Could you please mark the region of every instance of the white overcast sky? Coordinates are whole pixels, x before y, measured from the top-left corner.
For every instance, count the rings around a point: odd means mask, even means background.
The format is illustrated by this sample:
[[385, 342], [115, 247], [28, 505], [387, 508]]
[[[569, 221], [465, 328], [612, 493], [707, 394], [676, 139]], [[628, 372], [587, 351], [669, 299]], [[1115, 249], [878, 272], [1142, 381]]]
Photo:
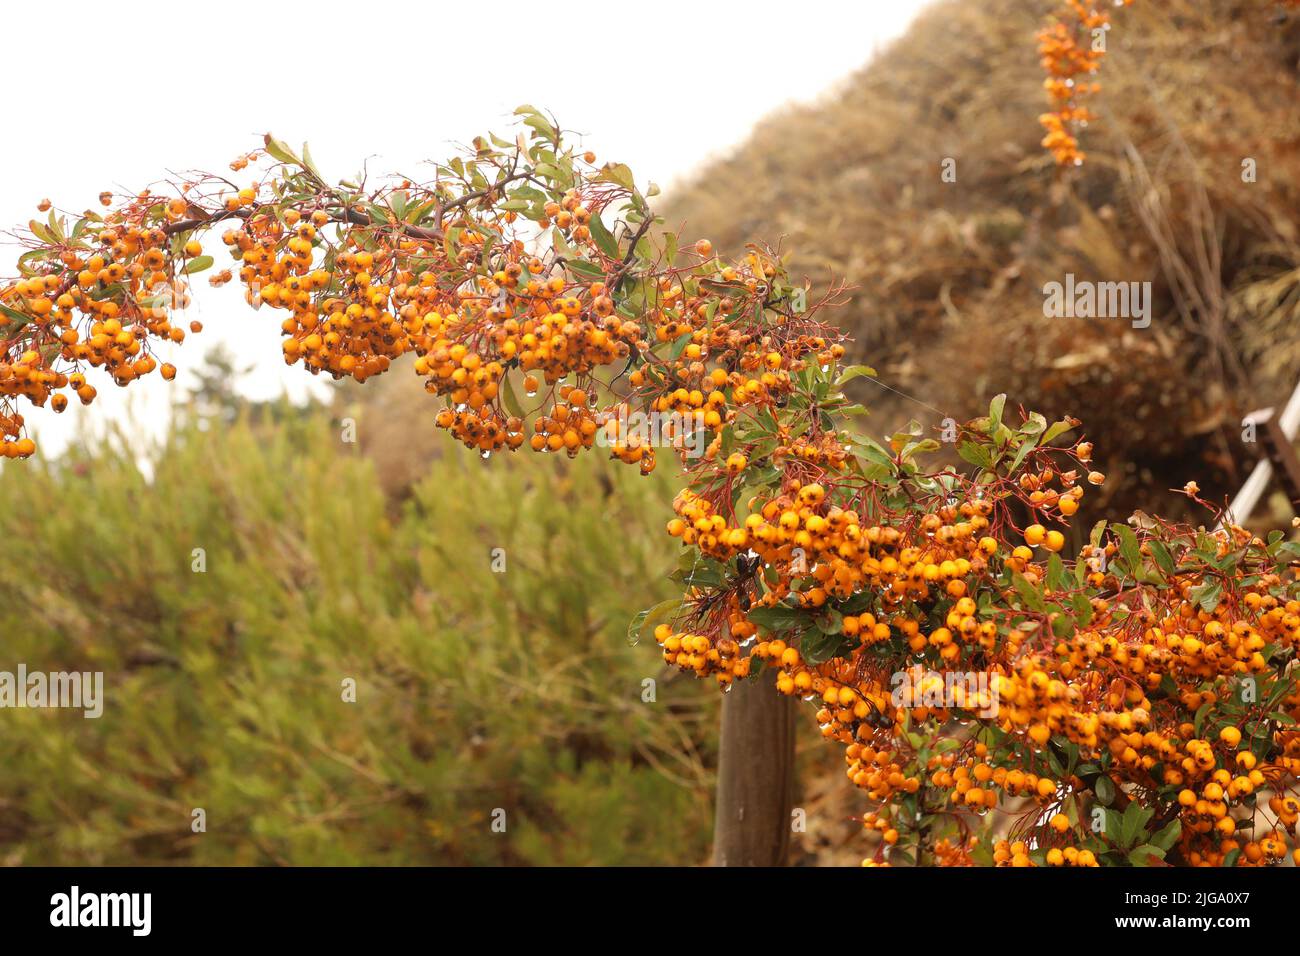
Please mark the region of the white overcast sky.
[[[181, 169], [224, 171], [231, 158], [258, 145], [266, 130], [296, 146], [306, 139], [327, 177], [348, 176], [367, 159], [372, 173], [413, 170], [421, 160], [441, 158], [479, 132], [506, 130], [514, 107], [525, 102], [551, 112], [603, 160], [626, 161], [642, 184], [651, 179], [665, 187], [740, 143], [755, 123], [780, 105], [833, 95], [834, 86], [905, 29], [927, 0], [775, 0], [554, 4], [505, 1], [453, 4], [374, 1], [357, 4], [226, 1], [220, 4], [76, 2], [0, 5], [0, 32], [9, 39], [0, 55], [0, 94], [14, 127], [6, 142], [0, 184], [0, 229], [27, 222], [44, 196], [70, 212], [93, 206], [101, 189], [138, 189]], [[206, 329], [167, 356], [180, 370], [171, 386], [154, 377], [121, 390], [101, 375], [99, 400], [88, 410], [75, 401], [63, 415], [23, 408], [44, 454], [54, 454], [83, 426], [127, 418], [149, 433], [158, 433], [206, 349], [221, 341], [255, 370], [238, 384], [249, 396], [301, 395], [314, 381], [280, 359], [278, 313], [245, 308], [236, 283], [217, 291], [200, 280], [190, 312]], [[17, 249], [4, 245], [0, 275], [13, 275]]]

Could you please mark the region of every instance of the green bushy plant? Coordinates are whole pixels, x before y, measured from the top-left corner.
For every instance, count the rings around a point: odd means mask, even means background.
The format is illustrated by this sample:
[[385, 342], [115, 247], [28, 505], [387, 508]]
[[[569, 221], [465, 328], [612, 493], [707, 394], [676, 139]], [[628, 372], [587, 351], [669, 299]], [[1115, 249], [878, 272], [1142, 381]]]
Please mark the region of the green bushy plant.
[[[473, 454], [449, 450], [401, 507], [384, 499], [371, 466], [323, 415], [281, 416], [278, 428], [206, 418], [181, 425], [142, 463], [111, 441], [0, 474], [0, 668], [103, 670], [106, 704], [99, 720], [68, 710], [6, 710], [0, 742], [0, 861], [33, 864], [262, 864], [696, 863], [707, 853], [715, 695], [665, 674], [653, 648], [628, 643], [628, 609], [664, 598], [673, 547], [657, 526], [664, 485], [594, 461], [520, 460], [509, 469], [484, 467]], [[191, 831], [193, 809], [205, 810], [207, 832]], [[356, 680], [356, 703], [342, 700], [343, 679]], [[491, 831], [496, 809], [506, 811], [507, 834]], [[657, 680], [654, 703], [641, 699], [645, 678]]]

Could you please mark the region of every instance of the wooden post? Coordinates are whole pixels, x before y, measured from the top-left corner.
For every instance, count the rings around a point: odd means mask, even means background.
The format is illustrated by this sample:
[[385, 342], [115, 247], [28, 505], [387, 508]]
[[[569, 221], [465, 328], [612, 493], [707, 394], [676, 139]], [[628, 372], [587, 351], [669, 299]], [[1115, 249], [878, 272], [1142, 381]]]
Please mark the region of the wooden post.
[[775, 691], [776, 668], [768, 667], [756, 678], [737, 682], [725, 695], [722, 709], [713, 857], [714, 866], [784, 866], [787, 862], [792, 824], [791, 814], [794, 797], [794, 752], [796, 700]]

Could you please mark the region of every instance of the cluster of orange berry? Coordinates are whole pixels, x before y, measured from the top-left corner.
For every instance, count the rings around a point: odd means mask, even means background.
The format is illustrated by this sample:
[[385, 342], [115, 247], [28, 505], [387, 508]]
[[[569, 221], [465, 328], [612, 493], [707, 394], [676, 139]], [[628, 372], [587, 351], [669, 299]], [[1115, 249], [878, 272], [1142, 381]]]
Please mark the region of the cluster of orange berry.
[[[866, 588], [881, 595], [885, 612], [928, 594], [935, 584], [954, 599], [966, 593], [965, 576], [982, 573], [997, 541], [979, 533], [987, 527], [991, 503], [979, 500], [947, 507], [921, 518], [914, 529], [862, 523], [858, 510], [833, 504], [823, 483], [790, 478], [785, 482], [784, 493], [763, 503], [751, 498], [754, 510], [741, 521], [731, 521], [717, 512], [712, 501], [687, 488], [673, 502], [678, 517], [668, 524], [667, 532], [715, 560], [725, 561], [750, 550], [773, 571], [767, 592], [757, 603], [772, 608], [793, 596], [799, 606], [817, 608], [833, 598], [844, 599]], [[932, 638], [908, 627], [901, 617], [890, 622], [909, 636], [916, 649], [947, 644], [942, 634]], [[855, 635], [869, 615], [847, 625]], [[945, 656], [956, 657], [956, 647]]]
[[[1077, 135], [1079, 129], [1093, 117], [1082, 101], [1099, 91], [1101, 85], [1086, 78], [1095, 74], [1105, 54], [1105, 31], [1109, 29], [1109, 15], [1084, 0], [1065, 0], [1053, 24], [1038, 33], [1038, 50], [1047, 78], [1044, 83], [1052, 109], [1038, 118], [1047, 131], [1042, 144], [1052, 155], [1057, 164], [1063, 166], [1080, 166], [1085, 157], [1079, 146]], [[1133, 0], [1122, 0], [1124, 6]]]
[[[995, 844], [993, 856], [996, 866], [1019, 867], [1030, 867], [1038, 865], [1031, 860], [1028, 843], [1021, 840], [1012, 842], [1001, 840]], [[1051, 866], [1096, 867], [1101, 865], [1092, 851], [1071, 846], [1053, 847], [1046, 852], [1046, 863]]]
[[973, 866], [974, 862], [971, 855], [972, 851], [976, 849], [978, 842], [975, 837], [969, 837], [964, 840], [956, 838], [944, 838], [937, 841], [932, 849], [937, 865], [945, 867], [960, 867]]
[[[1090, 800], [1147, 801], [1165, 827], [1160, 852], [1192, 865], [1277, 860], [1294, 830], [1296, 801], [1287, 792], [1300, 776], [1300, 734], [1263, 716], [1271, 708], [1286, 722], [1300, 718], [1300, 692], [1284, 664], [1300, 650], [1300, 592], [1293, 558], [1236, 527], [1210, 534], [1155, 527], [1099, 529], [1078, 562], [1063, 559], [1067, 535], [1043, 522], [1066, 522], [1078, 509], [1085, 483], [1101, 484], [1105, 476], [1087, 469], [1093, 447], [1085, 440], [1068, 449], [1033, 447], [1046, 427], [1029, 421], [1020, 432], [991, 419], [965, 427], [989, 434], [983, 477], [929, 476], [906, 457], [907, 435], [860, 457], [847, 451], [854, 443], [791, 410], [775, 423], [821, 447], [839, 446], [846, 456], [838, 469], [786, 451], [797, 443], [772, 434], [713, 463], [710, 481], [698, 481], [677, 496], [667, 530], [703, 562], [742, 573], [690, 578], [682, 615], [701, 653], [666, 648], [665, 661], [728, 685], [741, 672], [773, 667], [777, 692], [812, 700], [823, 735], [844, 745], [848, 776], [878, 808], [869, 816], [889, 847], [922, 813], [981, 816], [992, 808], [1029, 806], [1037, 819], [1026, 839], [990, 845], [988, 861], [1002, 865], [1095, 866], [1119, 852], [1096, 837], [1083, 813], [1066, 814], [1065, 805]], [[1234, 836], [1242, 814], [1264, 790], [1276, 797], [1269, 837], [1246, 842]], [[775, 465], [776, 494], [738, 495], [754, 468]], [[998, 469], [996, 457], [1023, 440], [1030, 444], [1010, 468]], [[1245, 680], [1262, 704], [1238, 706], [1235, 688]], [[955, 723], [961, 728], [947, 753], [933, 751]], [[932, 853], [933, 861], [963, 865], [963, 852]], [[1026, 510], [1037, 518], [1016, 532], [1012, 517]], [[677, 641], [684, 629], [664, 625], [656, 636]], [[1202, 731], [1202, 721], [1221, 727], [1212, 740]], [[1059, 435], [1077, 423], [1069, 420], [1052, 427]], [[1239, 723], [1253, 730], [1244, 744]]]
[[[240, 156], [230, 165], [237, 173], [263, 161], [276, 163], [241, 188], [213, 175], [178, 183], [176, 198], [140, 193], [102, 215], [88, 213], [71, 228], [51, 211], [49, 225], [34, 223], [21, 279], [0, 286], [0, 422], [7, 456], [34, 451], [12, 399], [45, 404], [51, 393], [70, 385], [86, 403], [96, 396], [85, 372], [101, 366], [122, 386], [159, 368], [150, 339], [184, 340], [170, 316], [189, 302], [186, 276], [214, 266], [199, 237], [222, 222], [232, 224], [221, 237], [233, 264], [210, 276], [215, 287], [239, 276], [248, 304], [282, 311], [283, 359], [312, 373], [364, 382], [410, 351], [428, 390], [447, 401], [435, 423], [480, 452], [520, 448], [577, 454], [607, 429], [611, 456], [652, 471], [656, 449], [639, 434], [621, 434], [617, 409], [689, 413], [714, 452], [733, 411], [791, 393], [790, 378], [812, 354], [843, 351], [805, 311], [795, 312], [776, 256], [755, 248], [736, 264], [723, 261], [701, 240], [683, 265], [645, 249], [645, 235], [655, 220], [624, 166], [593, 167], [595, 156], [563, 148], [560, 132], [534, 110], [523, 108], [533, 142], [476, 139], [476, 152], [442, 166], [432, 186], [396, 181], [365, 194], [354, 182], [328, 186], [304, 149], [301, 157], [268, 135], [265, 148]], [[685, 458], [684, 436], [669, 429], [665, 443]], [[621, 365], [623, 372], [602, 379], [598, 372]], [[625, 379], [624, 395], [608, 386]]]
[[[594, 414], [587, 400], [594, 370], [627, 357], [640, 341], [639, 324], [611, 315], [600, 282], [575, 289], [556, 276], [545, 282], [525, 277], [545, 268], [536, 258], [524, 269], [513, 263], [496, 276], [510, 286], [488, 286], [486, 296], [460, 296], [459, 306], [450, 312], [424, 314], [424, 334], [413, 338], [417, 373], [427, 376], [426, 389], [449, 398], [453, 406], [464, 409], [457, 436], [473, 446], [473, 432], [489, 435], [500, 432], [503, 420], [522, 418], [501, 408], [501, 386], [509, 368], [519, 368], [524, 374], [522, 384], [527, 398], [536, 395], [540, 387], [539, 374], [552, 394], [561, 399], [548, 414], [534, 418], [530, 447], [536, 451], [566, 451], [571, 454], [592, 446], [597, 429]], [[501, 446], [480, 438], [476, 446], [487, 452]], [[506, 433], [521, 434], [517, 428], [506, 426]], [[584, 387], [566, 383], [570, 376]]]
[[405, 283], [415, 278], [409, 273], [393, 272], [394, 285], [385, 281], [389, 257], [358, 246], [365, 241], [359, 233], [348, 233], [340, 237], [339, 249], [326, 259], [321, 253], [319, 228], [332, 221], [329, 214], [318, 209], [307, 220], [294, 208], [277, 215], [270, 213], [248, 215], [241, 228], [229, 230], [221, 237], [240, 266], [238, 272], [248, 304], [283, 310], [290, 314], [281, 322], [285, 363], [301, 363], [312, 374], [327, 373], [335, 378], [350, 377], [362, 382], [387, 370], [391, 362], [409, 349], [408, 331], [391, 307], [394, 299], [408, 295]]
[[754, 626], [737, 614], [734, 621], [736, 628], [730, 637], [724, 637], [716, 641], [703, 634], [675, 633], [668, 624], [660, 624], [653, 634], [662, 648], [665, 662], [701, 677], [713, 675], [720, 685], [727, 686], [735, 680], [749, 677], [751, 662], [749, 656], [742, 656], [737, 638], [741, 638], [747, 625], [751, 632]]
[[0, 305], [9, 335], [0, 340], [0, 430], [5, 440], [0, 447], [6, 457], [26, 457], [36, 450], [31, 438], [18, 438], [24, 421], [11, 404], [19, 397], [61, 413], [69, 404], [64, 389], [69, 389], [86, 405], [98, 395], [81, 369], [103, 368], [120, 387], [160, 369], [164, 378], [173, 378], [176, 369], [154, 358], [153, 342], [181, 342], [186, 331], [170, 321], [171, 312], [190, 303], [184, 267], [202, 253], [196, 242], [178, 242], [168, 228], [169, 203], [146, 192], [132, 198], [127, 206], [136, 224], [87, 214], [70, 233], [52, 214], [48, 224], [31, 223], [45, 245], [22, 259], [23, 277], [0, 286]]

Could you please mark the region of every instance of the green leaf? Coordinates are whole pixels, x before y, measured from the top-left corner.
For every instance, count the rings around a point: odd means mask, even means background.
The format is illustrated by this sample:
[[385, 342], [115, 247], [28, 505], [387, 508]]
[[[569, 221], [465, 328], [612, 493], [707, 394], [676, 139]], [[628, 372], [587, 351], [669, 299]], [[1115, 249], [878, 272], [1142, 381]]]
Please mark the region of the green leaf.
[[1175, 572], [1175, 563], [1169, 550], [1162, 542], [1156, 540], [1152, 540], [1147, 544], [1158, 567], [1168, 575], [1173, 575]]
[[832, 608], [828, 608], [815, 616], [816, 627], [822, 632], [829, 635], [841, 635], [843, 630], [843, 615], [838, 611]]
[[1218, 605], [1222, 591], [1222, 582], [1218, 579], [1212, 579], [1199, 586], [1192, 588], [1189, 595], [1193, 601], [1199, 603], [1202, 609], [1208, 613], [1212, 613]]
[[185, 274], [192, 275], [203, 271], [209, 268], [213, 265], [214, 261], [213, 257], [209, 255], [201, 255], [187, 262], [184, 268]]
[[809, 623], [809, 615], [803, 610], [781, 605], [776, 606], [752, 608], [745, 616], [753, 623], [773, 633], [780, 633], [802, 627]]
[[1046, 419], [1039, 413], [1031, 411], [1028, 421], [1021, 427], [1020, 432], [1027, 436], [1036, 437], [1043, 433], [1047, 427]]
[[404, 220], [407, 209], [407, 193], [403, 190], [399, 189], [393, 191], [389, 197], [389, 205], [392, 211], [399, 220]]
[[619, 259], [619, 251], [617, 242], [612, 234], [605, 225], [599, 214], [591, 215], [588, 225], [593, 238], [603, 253], [612, 259]]
[[985, 470], [992, 470], [994, 466], [992, 454], [987, 446], [973, 442], [968, 441], [959, 443], [957, 451], [961, 458]]
[[1050, 425], [1039, 439], [1040, 444], [1044, 446], [1048, 445], [1052, 440], [1070, 430], [1074, 427], [1069, 421], [1061, 420]]
[[833, 659], [841, 654], [841, 649], [851, 644], [842, 634], [825, 632], [820, 630], [812, 630], [801, 640], [799, 651], [805, 661], [813, 665], [821, 664]]
[[635, 184], [632, 170], [624, 163], [606, 163], [594, 179], [599, 182], [611, 182], [622, 186], [630, 191], [635, 191]]
[[842, 386], [852, 380], [861, 377], [869, 377], [874, 378], [878, 375], [875, 369], [867, 365], [857, 364], [845, 368], [837, 378], [834, 383], [837, 388]]
[[1066, 574], [1063, 562], [1058, 553], [1051, 553], [1048, 560], [1046, 579], [1048, 585], [1054, 592], [1063, 591], [1069, 588], [1070, 581]]
[[304, 168], [319, 181], [323, 183], [325, 182], [324, 178], [315, 163], [309, 149], [308, 144], [304, 141], [302, 149], [302, 159]]
[[901, 460], [908, 460], [919, 454], [927, 454], [939, 450], [940, 446], [939, 442], [933, 439], [922, 439], [924, 440], [910, 442], [903, 447], [899, 456]]
[[535, 114], [525, 118], [524, 123], [535, 131], [535, 137], [540, 137], [549, 141], [555, 142], [557, 138], [557, 132], [553, 125], [544, 117], [539, 114]]
[[51, 259], [58, 250], [46, 247], [27, 251], [19, 256], [17, 262], [19, 272], [23, 275], [28, 277], [38, 274], [38, 270], [32, 267], [29, 263], [45, 261]]
[[681, 355], [685, 348], [693, 339], [693, 333], [687, 332], [680, 336], [674, 341], [670, 350], [671, 357], [675, 359]]
[[[1057, 735], [1052, 738], [1051, 745], [1045, 752], [1054, 774], [1060, 778], [1069, 775], [1077, 761], [1078, 747], [1063, 736]], [[1066, 757], [1066, 761], [1062, 763], [1061, 756], [1062, 752]]]
[[33, 219], [29, 221], [29, 230], [41, 241], [52, 245], [57, 244], [57, 239], [48, 226]]
[[598, 266], [585, 260], [577, 259], [567, 259], [565, 262], [565, 268], [571, 272], [583, 278], [591, 280], [602, 279], [605, 275], [605, 271]]
[[285, 143], [273, 137], [268, 133], [263, 136], [266, 152], [275, 159], [283, 163], [302, 166], [302, 162], [289, 148]]
[[19, 327], [25, 325], [31, 321], [32, 317], [20, 312], [6, 306], [0, 305], [0, 314], [2, 314], [10, 320], [10, 326], [15, 327]]
[[[1062, 611], [1053, 619], [1051, 624], [1052, 632], [1056, 637], [1061, 638], [1067, 637], [1077, 629], [1075, 620], [1069, 615]], [[1051, 609], [1055, 610], [1057, 606], [1053, 605]]]
[[557, 132], [550, 122], [533, 106], [524, 103], [514, 111], [515, 115], [524, 117], [524, 124], [535, 130], [535, 137], [539, 136], [553, 142], [557, 139]]
[[713, 561], [705, 560], [696, 563], [686, 568], [681, 568], [669, 575], [669, 579], [681, 585], [685, 588], [696, 588], [705, 589], [719, 587], [724, 584], [725, 580], [719, 565]]
[[1103, 812], [1103, 833], [1110, 837], [1115, 845], [1121, 848], [1125, 846], [1124, 842], [1121, 838], [1123, 827], [1123, 818], [1121, 813], [1111, 808], [1105, 808]]
[[860, 436], [850, 441], [850, 445], [866, 459], [875, 463], [888, 466], [892, 464], [892, 456], [886, 448], [874, 439]]
[[1110, 528], [1119, 540], [1120, 552], [1125, 564], [1127, 572], [1135, 577], [1142, 564], [1140, 550], [1135, 532], [1128, 524], [1112, 523]]
[[1034, 449], [1038, 443], [1036, 438], [1032, 437], [1027, 437], [1021, 444], [1011, 464], [1010, 471], [1013, 472], [1017, 470], [1026, 458]]
[[1006, 399], [1005, 393], [1000, 393], [991, 400], [989, 410], [989, 421], [987, 433], [992, 436], [1002, 424], [1002, 415], [1004, 410]]
[[1200, 735], [1203, 723], [1211, 708], [1213, 702], [1206, 702], [1198, 709], [1194, 715], [1194, 729], [1197, 735]]
[[1020, 597], [1023, 605], [1027, 608], [1040, 613], [1046, 611], [1046, 606], [1041, 594], [1023, 575], [1018, 572], [1012, 571], [1012, 582]]
[[1167, 852], [1177, 842], [1181, 835], [1181, 823], [1179, 819], [1175, 819], [1151, 837], [1152, 844]]
[[511, 415], [522, 419], [526, 417], [509, 374], [502, 376], [502, 399], [506, 409]]
[[634, 617], [629, 625], [627, 633], [629, 642], [636, 643], [647, 628], [652, 635], [654, 629], [673, 614], [685, 603], [680, 599], [670, 599], [658, 603], [647, 609], [640, 612]]
[[1077, 591], [1071, 598], [1071, 603], [1076, 615], [1077, 622], [1080, 627], [1086, 627], [1090, 622], [1093, 616], [1093, 609], [1090, 601], [1086, 594]]
[[1108, 807], [1114, 801], [1116, 794], [1116, 789], [1114, 784], [1110, 777], [1104, 774], [1097, 777], [1094, 786], [1094, 792], [1100, 805]]
[[1130, 851], [1127, 858], [1130, 863], [1136, 867], [1150, 866], [1150, 858], [1154, 857], [1158, 860], [1164, 860], [1165, 850], [1151, 844], [1143, 844]]
[[1293, 561], [1300, 560], [1300, 542], [1288, 541], [1277, 546], [1277, 558], [1288, 562]]
[[1122, 816], [1119, 834], [1120, 845], [1126, 847], [1132, 845], [1139, 834], [1145, 830], [1146, 825], [1154, 814], [1154, 810], [1145, 808], [1135, 799], [1125, 809]]

